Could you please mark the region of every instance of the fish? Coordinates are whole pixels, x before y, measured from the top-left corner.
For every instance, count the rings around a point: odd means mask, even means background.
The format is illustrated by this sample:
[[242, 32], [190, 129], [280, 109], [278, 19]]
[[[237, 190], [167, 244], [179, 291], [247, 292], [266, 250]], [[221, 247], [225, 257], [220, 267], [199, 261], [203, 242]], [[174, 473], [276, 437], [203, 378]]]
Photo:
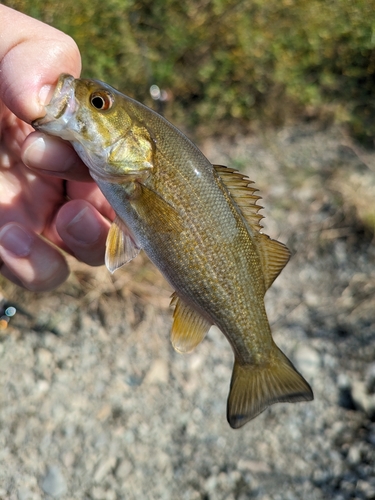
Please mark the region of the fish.
[[274, 342], [265, 309], [264, 295], [291, 257], [287, 247], [262, 232], [258, 191], [248, 177], [231, 168], [212, 164], [184, 134], [159, 114], [101, 81], [76, 78], [67, 74], [61, 74], [50, 102], [45, 108], [46, 114], [31, 123], [35, 129], [70, 142], [117, 215], [108, 232], [105, 261], [107, 268], [112, 272], [133, 259], [142, 248], [175, 290], [170, 304], [174, 307], [171, 340], [174, 349], [181, 353], [191, 352], [202, 342], [211, 326], [216, 325], [230, 342], [234, 355], [234, 363], [227, 405], [227, 420], [232, 428], [240, 428], [274, 403], [308, 401], [313, 400], [313, 391], [308, 383]]

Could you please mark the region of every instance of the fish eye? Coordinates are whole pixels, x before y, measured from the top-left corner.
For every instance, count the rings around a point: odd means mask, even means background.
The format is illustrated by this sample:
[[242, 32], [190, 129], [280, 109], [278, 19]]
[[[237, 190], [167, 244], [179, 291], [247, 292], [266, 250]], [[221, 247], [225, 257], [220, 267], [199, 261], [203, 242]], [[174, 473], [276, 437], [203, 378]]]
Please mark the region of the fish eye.
[[94, 92], [90, 97], [90, 102], [92, 106], [98, 110], [103, 111], [110, 109], [112, 107], [113, 101], [112, 97], [107, 92], [101, 91], [97, 91], [99, 92]]

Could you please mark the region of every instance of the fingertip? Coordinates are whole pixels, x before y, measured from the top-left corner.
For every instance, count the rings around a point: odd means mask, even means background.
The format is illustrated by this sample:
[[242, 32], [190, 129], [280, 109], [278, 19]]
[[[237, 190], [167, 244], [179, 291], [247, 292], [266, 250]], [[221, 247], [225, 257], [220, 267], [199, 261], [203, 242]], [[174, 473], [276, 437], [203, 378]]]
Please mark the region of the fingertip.
[[7, 7], [0, 5], [2, 43], [0, 47], [0, 64], [2, 76], [0, 83], [0, 94], [7, 107], [20, 118], [29, 123], [33, 120], [45, 114], [44, 106], [61, 73], [69, 73], [76, 77], [80, 75], [81, 63], [80, 52], [74, 40], [64, 33], [46, 24]]
[[21, 156], [23, 163], [31, 169], [40, 173], [70, 180], [74, 180], [87, 182], [92, 180], [87, 168], [77, 155], [72, 147], [68, 142], [56, 137], [48, 136], [39, 132], [33, 132], [27, 137], [22, 146], [21, 151]]
[[104, 261], [106, 239], [110, 224], [91, 204], [83, 200], [73, 200], [63, 205], [56, 217], [56, 228], [60, 237], [72, 252], [76, 258], [90, 265], [95, 266], [102, 265]]
[[2, 262], [1, 273], [7, 278], [31, 291], [49, 291], [55, 288], [65, 281], [69, 274], [69, 268], [62, 254], [55, 248], [26, 228], [16, 223], [8, 223], [0, 229], [0, 258]]

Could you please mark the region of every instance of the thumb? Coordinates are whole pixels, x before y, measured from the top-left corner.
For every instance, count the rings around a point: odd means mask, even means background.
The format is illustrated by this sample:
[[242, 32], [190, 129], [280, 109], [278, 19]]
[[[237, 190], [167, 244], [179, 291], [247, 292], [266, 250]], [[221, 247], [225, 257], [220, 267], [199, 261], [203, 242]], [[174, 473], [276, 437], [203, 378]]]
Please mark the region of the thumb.
[[78, 48], [74, 40], [67, 35], [52, 27], [0, 4], [0, 23], [1, 27], [0, 46], [0, 99], [13, 113], [26, 122], [30, 122], [40, 116], [44, 115], [43, 105], [48, 102], [60, 73], [69, 73], [78, 78], [81, 68], [81, 60]]

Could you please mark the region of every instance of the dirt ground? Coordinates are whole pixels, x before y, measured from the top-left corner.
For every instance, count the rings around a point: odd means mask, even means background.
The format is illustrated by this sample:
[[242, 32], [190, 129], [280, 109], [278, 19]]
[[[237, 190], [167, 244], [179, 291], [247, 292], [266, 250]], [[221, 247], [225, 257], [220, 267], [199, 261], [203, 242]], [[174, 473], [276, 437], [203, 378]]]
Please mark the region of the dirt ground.
[[375, 155], [353, 145], [339, 128], [322, 129], [309, 125], [248, 137], [206, 140], [201, 148], [212, 162], [241, 169], [255, 181], [262, 197], [265, 233], [288, 244], [294, 256], [267, 294], [266, 304], [275, 339], [313, 387], [315, 399], [312, 403], [276, 404], [237, 432], [228, 427], [225, 412], [233, 359], [229, 343], [215, 327], [191, 355], [181, 355], [173, 351], [169, 339], [171, 312], [169, 308], [170, 288], [143, 254], [112, 276], [103, 268], [92, 269], [71, 260], [71, 278], [51, 294], [32, 294], [0, 281], [0, 290], [7, 305], [14, 305], [18, 311], [0, 337], [0, 499], [33, 500], [43, 498], [110, 500], [154, 499], [209, 500], [318, 500], [375, 499], [375, 250], [373, 238], [375, 221]]

